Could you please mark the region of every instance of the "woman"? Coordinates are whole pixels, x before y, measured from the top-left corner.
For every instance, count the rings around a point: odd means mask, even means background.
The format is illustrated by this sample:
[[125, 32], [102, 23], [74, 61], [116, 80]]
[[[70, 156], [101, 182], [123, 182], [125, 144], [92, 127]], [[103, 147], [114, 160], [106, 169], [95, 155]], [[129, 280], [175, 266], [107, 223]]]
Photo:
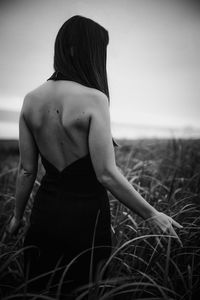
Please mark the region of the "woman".
[[[16, 200], [14, 214], [9, 225], [8, 229], [12, 234], [19, 228], [23, 213], [35, 180], [37, 173], [39, 154], [46, 172], [35, 197], [30, 219], [30, 224], [24, 240], [24, 246], [34, 245], [35, 247], [24, 252], [25, 272], [29, 272], [29, 279], [51, 270], [56, 266], [65, 266], [73, 259], [78, 256], [68, 270], [65, 277], [69, 282], [63, 284], [65, 292], [93, 280], [100, 266], [109, 256], [111, 252], [110, 214], [107, 190], [111, 192], [116, 198], [145, 220], [149, 219], [149, 224], [156, 234], [165, 232], [175, 237], [180, 241], [173, 227], [183, 227], [166, 214], [159, 212], [154, 208], [140, 195], [120, 172], [116, 165], [113, 145], [117, 145], [111, 135], [109, 107], [109, 94], [106, 69], [106, 54], [109, 38], [107, 30], [92, 20], [81, 16], [74, 16], [65, 22], [58, 32], [55, 43], [54, 64], [55, 72], [46, 82], [26, 95], [21, 111], [19, 125], [20, 130], [19, 139], [20, 157], [16, 189]], [[50, 277], [44, 277], [32, 285], [33, 290], [43, 290], [47, 284]], [[60, 278], [63, 268], [57, 272], [52, 280], [56, 284]]]

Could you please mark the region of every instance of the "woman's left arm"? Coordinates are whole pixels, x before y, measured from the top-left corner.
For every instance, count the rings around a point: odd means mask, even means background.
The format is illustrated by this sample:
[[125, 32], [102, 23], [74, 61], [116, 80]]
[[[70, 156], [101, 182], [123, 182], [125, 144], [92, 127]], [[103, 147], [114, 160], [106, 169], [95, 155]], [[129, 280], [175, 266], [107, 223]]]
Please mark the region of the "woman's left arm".
[[20, 154], [18, 167], [18, 171], [16, 183], [15, 201], [14, 216], [17, 221], [19, 221], [22, 219], [25, 208], [31, 192], [37, 175], [38, 165], [38, 149], [32, 133], [27, 123], [26, 118], [28, 114], [28, 110], [30, 99], [29, 93], [24, 99], [23, 105], [21, 110], [19, 122], [19, 150]]

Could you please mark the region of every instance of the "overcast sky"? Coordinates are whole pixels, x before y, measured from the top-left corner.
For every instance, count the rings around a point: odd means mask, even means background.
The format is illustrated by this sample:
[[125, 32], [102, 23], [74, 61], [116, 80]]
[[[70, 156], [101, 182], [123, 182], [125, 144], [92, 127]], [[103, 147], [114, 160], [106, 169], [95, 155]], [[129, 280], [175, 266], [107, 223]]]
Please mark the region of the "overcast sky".
[[23, 99], [26, 93], [43, 83], [53, 72], [53, 48], [56, 35], [61, 25], [73, 15], [78, 14], [91, 18], [99, 23], [109, 31], [110, 41], [108, 48], [108, 55], [107, 68], [111, 99], [111, 115], [112, 121], [154, 125], [175, 126], [200, 126], [200, 14], [200, 8], [199, 1], [183, 0], [103, 0], [99, 1], [91, 0], [84, 1], [72, 0], [14, 0], [0, 0], [0, 109], [14, 109], [20, 110]]

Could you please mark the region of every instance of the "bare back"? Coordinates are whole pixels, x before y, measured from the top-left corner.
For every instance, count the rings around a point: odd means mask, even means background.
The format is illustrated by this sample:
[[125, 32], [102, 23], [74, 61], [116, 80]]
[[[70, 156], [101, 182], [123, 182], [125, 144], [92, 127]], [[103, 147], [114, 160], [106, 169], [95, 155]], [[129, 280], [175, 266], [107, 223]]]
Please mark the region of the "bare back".
[[64, 80], [54, 81], [50, 80], [31, 92], [31, 100], [28, 104], [25, 113], [27, 122], [33, 134], [40, 153], [52, 164], [60, 171], [78, 159], [88, 154], [89, 150], [88, 145], [89, 121], [89, 109], [91, 102], [92, 94], [98, 92], [94, 89], [89, 88], [72, 81], [62, 81]]

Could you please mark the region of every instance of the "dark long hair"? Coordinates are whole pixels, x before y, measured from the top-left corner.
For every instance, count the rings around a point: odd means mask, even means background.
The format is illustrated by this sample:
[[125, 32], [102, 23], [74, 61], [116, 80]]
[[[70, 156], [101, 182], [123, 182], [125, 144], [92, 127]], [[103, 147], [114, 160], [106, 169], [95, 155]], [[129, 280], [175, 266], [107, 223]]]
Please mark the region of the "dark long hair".
[[54, 56], [54, 67], [55, 71], [58, 71], [65, 75], [69, 76], [85, 85], [99, 90], [106, 94], [109, 100], [109, 94], [106, 67], [106, 61], [107, 47], [109, 40], [108, 31], [99, 24], [88, 18], [77, 15], [67, 20], [61, 27], [58, 33], [55, 41]]
[[[109, 35], [106, 29], [94, 21], [88, 18], [79, 15], [75, 15], [66, 21], [60, 28], [56, 37], [54, 49], [54, 74], [49, 79], [59, 80], [60, 79], [65, 79], [75, 81], [88, 87], [95, 88], [102, 92], [107, 96], [110, 105], [110, 100], [106, 68], [107, 52], [107, 46], [109, 42]], [[118, 145], [113, 138], [114, 147]]]

